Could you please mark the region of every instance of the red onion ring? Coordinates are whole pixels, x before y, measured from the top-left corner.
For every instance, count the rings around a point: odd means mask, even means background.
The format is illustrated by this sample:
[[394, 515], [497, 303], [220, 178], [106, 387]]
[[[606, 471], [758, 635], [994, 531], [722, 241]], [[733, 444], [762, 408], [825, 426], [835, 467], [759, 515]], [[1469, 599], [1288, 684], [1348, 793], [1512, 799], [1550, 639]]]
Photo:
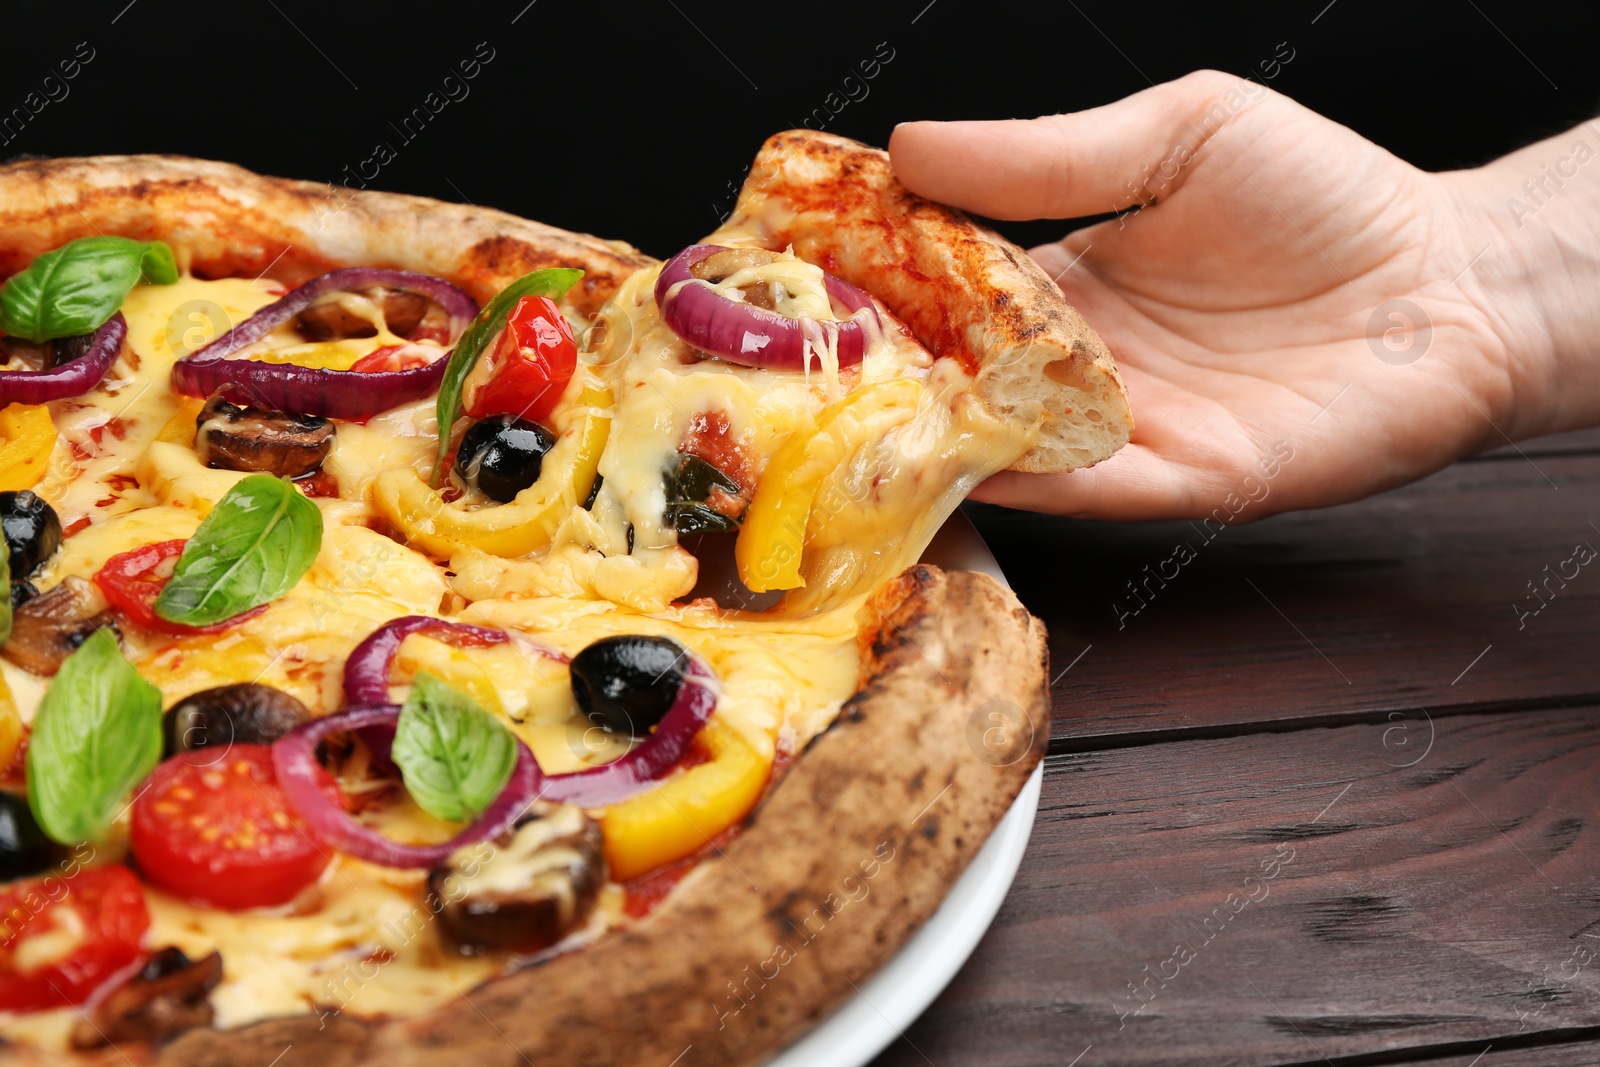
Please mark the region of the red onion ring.
[[62, 339], [58, 343], [82, 350], [60, 365], [44, 371], [0, 371], [0, 406], [16, 403], [35, 404], [82, 395], [95, 387], [102, 379], [121, 349], [127, 334], [127, 323], [119, 310], [92, 334]]
[[386, 728], [391, 737], [401, 711], [397, 705], [382, 704], [358, 707], [306, 722], [271, 745], [277, 781], [288, 804], [325, 843], [357, 858], [385, 867], [402, 868], [432, 867], [445, 861], [457, 848], [506, 833], [538, 795], [544, 777], [529, 748], [517, 738], [517, 760], [506, 788], [473, 823], [449, 841], [428, 846], [398, 843], [361, 824], [328, 800], [317, 784], [322, 772], [315, 755], [317, 746], [328, 734]]
[[457, 336], [479, 311], [474, 298], [448, 282], [415, 272], [372, 268], [349, 268], [328, 272], [299, 286], [199, 350], [179, 360], [173, 367], [171, 382], [176, 392], [207, 398], [220, 390], [229, 402], [271, 409], [349, 419], [368, 417], [436, 391], [448, 364], [448, 351], [427, 366], [395, 371], [341, 371], [227, 357], [260, 339], [331, 291], [348, 291], [379, 285], [421, 293], [438, 303], [450, 315], [452, 335]]
[[683, 682], [673, 703], [651, 735], [624, 755], [607, 764], [582, 771], [546, 777], [540, 795], [542, 799], [574, 803], [586, 808], [601, 807], [620, 802], [641, 793], [680, 761], [717, 705], [716, 676], [698, 657], [690, 655]]
[[[715, 674], [699, 657], [689, 655], [684, 682], [671, 705], [652, 734], [613, 762], [581, 771], [544, 777], [544, 799], [576, 803], [585, 807], [603, 807], [641, 793], [684, 758], [694, 738], [716, 708]], [[505, 631], [422, 616], [404, 616], [385, 624], [358, 645], [347, 658], [344, 675], [345, 700], [355, 706], [388, 704], [388, 679], [393, 661], [406, 636], [423, 632], [468, 647], [504, 643], [512, 638]], [[387, 763], [392, 732], [364, 729], [360, 734], [382, 768]], [[535, 652], [563, 664], [571, 661], [564, 654], [534, 647]]]
[[717, 698], [714, 673], [698, 658], [691, 656], [677, 697], [651, 737], [611, 764], [574, 773], [546, 777], [527, 745], [517, 737], [517, 760], [506, 788], [473, 823], [447, 842], [427, 846], [398, 843], [355, 821], [322, 793], [316, 748], [331, 733], [381, 734], [391, 741], [402, 710], [396, 704], [366, 704], [306, 722], [272, 744], [273, 767], [287, 803], [317, 836], [336, 849], [371, 863], [396, 868], [431, 867], [443, 862], [458, 848], [506, 833], [536, 798], [594, 808], [617, 803], [645, 791], [683, 758], [694, 738], [715, 709]]
[[[454, 622], [426, 616], [412, 615], [395, 619], [381, 626], [353, 649], [346, 661], [343, 678], [346, 705], [367, 705], [386, 704], [389, 700], [389, 678], [394, 660], [405, 638], [415, 633], [426, 633], [459, 647], [479, 647], [512, 641], [511, 635], [503, 630]], [[375, 757], [380, 769], [389, 769], [389, 737], [376, 730], [362, 731], [362, 738]], [[557, 651], [528, 643], [523, 646], [537, 654], [561, 663], [569, 662], [569, 658]]]
[[[381, 626], [355, 647], [346, 660], [343, 681], [346, 704], [351, 705], [386, 704], [389, 700], [389, 677], [393, 662], [405, 638], [415, 633], [428, 633], [459, 647], [479, 647], [508, 642], [511, 636], [503, 630], [460, 623], [419, 615], [398, 617]], [[564, 663], [567, 659], [554, 651], [543, 654]]]
[[691, 273], [690, 268], [725, 246], [691, 245], [666, 262], [658, 278], [654, 294], [664, 322], [682, 341], [729, 362], [772, 369], [801, 370], [807, 368], [807, 328], [837, 334], [836, 349], [840, 368], [858, 364], [865, 354], [867, 335], [862, 323], [863, 313], [879, 322], [875, 303], [863, 290], [825, 272], [825, 285], [831, 299], [851, 310], [851, 318], [837, 322], [819, 322], [806, 318], [794, 318], [726, 298]]

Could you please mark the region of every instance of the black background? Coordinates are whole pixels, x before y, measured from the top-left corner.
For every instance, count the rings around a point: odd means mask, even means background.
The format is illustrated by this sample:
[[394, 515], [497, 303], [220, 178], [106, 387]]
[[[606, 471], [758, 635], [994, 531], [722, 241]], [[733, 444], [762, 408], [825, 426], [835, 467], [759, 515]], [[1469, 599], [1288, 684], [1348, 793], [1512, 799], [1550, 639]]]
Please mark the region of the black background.
[[[491, 205], [562, 226], [629, 240], [655, 255], [667, 255], [716, 226], [762, 138], [818, 115], [834, 131], [883, 145], [895, 122], [914, 118], [1019, 117], [1093, 106], [1206, 65], [1257, 78], [1431, 170], [1473, 165], [1589, 117], [1600, 100], [1600, 12], [1593, 3], [1533, 4], [1493, 0], [1313, 0], [1309, 3], [1145, 4], [1106, 0], [1033, 5], [972, 0], [839, 4], [702, 3], [680, 0], [603, 4], [547, 0], [417, 7], [300, 0], [245, 0], [229, 5], [149, 0], [65, 4], [34, 2], [8, 4], [0, 76], [0, 113], [55, 95], [20, 127], [13, 121], [0, 156], [170, 152], [228, 160], [271, 174], [349, 182], [382, 141], [396, 151], [369, 186]], [[473, 55], [483, 41], [494, 57], [408, 142], [395, 127]], [[44, 83], [82, 42], [95, 56], [70, 82]], [[1060, 235], [1063, 223], [1047, 222], [1004, 227], [1025, 244]], [[849, 85], [858, 98], [837, 109], [859, 62], [893, 52], [873, 78]]]

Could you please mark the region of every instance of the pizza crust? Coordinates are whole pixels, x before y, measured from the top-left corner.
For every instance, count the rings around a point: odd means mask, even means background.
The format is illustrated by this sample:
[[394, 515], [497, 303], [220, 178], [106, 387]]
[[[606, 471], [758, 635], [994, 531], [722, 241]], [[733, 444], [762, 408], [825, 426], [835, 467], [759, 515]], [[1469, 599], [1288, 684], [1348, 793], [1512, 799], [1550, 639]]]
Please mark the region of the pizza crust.
[[[975, 391], [995, 413], [1040, 428], [1040, 438], [1012, 469], [1031, 472], [1070, 470], [1103, 460], [1127, 442], [1133, 427], [1126, 396], [1107, 346], [1038, 265], [1018, 247], [958, 211], [913, 195], [895, 180], [886, 152], [834, 135], [801, 130], [776, 134], [761, 147], [730, 220], [708, 241], [794, 247], [798, 254], [878, 296], [935, 356], [955, 356], [976, 375]], [[294, 285], [337, 266], [399, 267], [446, 277], [483, 301], [529, 270], [558, 265], [581, 266], [587, 275], [562, 301], [573, 311], [590, 318], [631, 272], [657, 261], [624, 243], [566, 231], [498, 211], [418, 197], [257, 175], [234, 165], [173, 156], [135, 155], [23, 161], [0, 167], [0, 278], [8, 277], [40, 254], [78, 237], [104, 233], [171, 242], [188, 268], [202, 277], [263, 275]]]
[[[483, 1064], [668, 1064], [691, 1046], [696, 1067], [760, 1063], [812, 1027], [892, 957], [932, 914], [1004, 814], [1047, 748], [1049, 720], [1045, 631], [1008, 590], [984, 574], [917, 565], [884, 586], [865, 610], [861, 688], [746, 820], [740, 833], [694, 869], [649, 917], [582, 949], [464, 992], [468, 1001], [417, 1019], [369, 1022], [338, 1013], [268, 1021], [235, 1031], [191, 1030], [161, 1048], [103, 1050], [79, 1062], [197, 1067], [270, 1062], [290, 1045], [323, 1067], [434, 1067], [442, 1059]], [[19, 1066], [57, 1062], [57, 1056], [13, 1046], [0, 1059]], [[1013, 727], [992, 733], [997, 713]]]
[[910, 193], [895, 178], [886, 152], [831, 134], [796, 129], [769, 137], [758, 154], [731, 217], [707, 243], [756, 244], [776, 250], [791, 245], [797, 255], [878, 296], [935, 356], [954, 356], [976, 375], [975, 392], [1001, 418], [1040, 426], [1039, 440], [1011, 469], [1029, 472], [1063, 471], [1088, 466], [1107, 458], [1128, 441], [1133, 425], [1125, 392], [1107, 346], [1035, 261], [1012, 243], [958, 211]]
[[[121, 1047], [83, 1056], [81, 1062], [199, 1065], [274, 1061], [291, 1045], [321, 1064], [429, 1065], [441, 1059], [489, 1063], [670, 1063], [692, 1044], [698, 1065], [763, 1061], [812, 1026], [895, 953], [934, 911], [1012, 802], [1043, 753], [1049, 736], [1044, 629], [1008, 591], [984, 575], [917, 566], [890, 583], [864, 608], [862, 684], [832, 727], [817, 738], [717, 855], [697, 866], [650, 917], [584, 948], [469, 991], [465, 1002], [419, 1018], [365, 1022], [345, 1013], [280, 1019], [232, 1031], [193, 1030], [158, 1048]], [[625, 244], [571, 233], [496, 212], [413, 197], [262, 177], [233, 166], [163, 155], [23, 162], [0, 167], [0, 277], [72, 238], [103, 232], [169, 241], [190, 270], [205, 277], [266, 275], [291, 284], [338, 266], [396, 266], [446, 277], [484, 300], [521, 273], [544, 266], [577, 265], [589, 272], [566, 300], [573, 312], [591, 316], [630, 273], [654, 261]], [[796, 230], [797, 251], [813, 246], [824, 265], [877, 292], [922, 335], [963, 347], [996, 404], [995, 383], [1017, 376], [1016, 339], [1031, 330], [1058, 348], [1068, 338], [1100, 344], [1055, 291], [1036, 286], [1027, 257], [954, 213], [885, 189], [868, 150], [834, 138], [822, 161], [876, 177], [879, 195], [903, 202], [898, 222], [869, 235], [897, 249], [950, 239], [952, 275], [922, 299], [882, 261], [851, 258], [809, 229]], [[1108, 425], [1116, 426], [1120, 388], [1102, 346], [1068, 361], [1100, 385]], [[972, 323], [947, 338], [930, 325], [931, 301], [950, 301], [951, 318]], [[0, 1062], [60, 1063], [59, 1055], [13, 1044], [0, 1049]], [[998, 712], [1015, 726], [997, 749], [987, 727]], [[1069, 454], [1088, 463], [1110, 447], [1114, 434]], [[869, 245], [859, 210], [838, 229]]]
[[[719, 853], [699, 864], [652, 915], [585, 948], [467, 991], [469, 1003], [416, 1019], [365, 1022], [343, 1015], [276, 1020], [235, 1031], [190, 1031], [151, 1057], [165, 1067], [270, 1062], [290, 1044], [323, 1066], [434, 1067], [445, 1054], [453, 1063], [668, 1064], [691, 1046], [696, 1067], [759, 1063], [811, 1028], [886, 962], [931, 915], [997, 824], [1045, 751], [1049, 734], [1046, 633], [1010, 592], [988, 576], [918, 565], [885, 586], [865, 610], [863, 682], [831, 728], [819, 735]], [[985, 736], [993, 714], [1006, 715], [1016, 728]]]
[[170, 242], [185, 267], [203, 278], [264, 275], [294, 285], [336, 267], [367, 266], [415, 270], [449, 279], [483, 303], [521, 274], [548, 266], [577, 266], [587, 273], [563, 302], [585, 317], [592, 316], [628, 275], [656, 261], [624, 243], [566, 231], [498, 211], [419, 197], [262, 176], [233, 165], [174, 156], [135, 155], [22, 161], [0, 167], [0, 279], [19, 271], [38, 255], [79, 237], [107, 234]]

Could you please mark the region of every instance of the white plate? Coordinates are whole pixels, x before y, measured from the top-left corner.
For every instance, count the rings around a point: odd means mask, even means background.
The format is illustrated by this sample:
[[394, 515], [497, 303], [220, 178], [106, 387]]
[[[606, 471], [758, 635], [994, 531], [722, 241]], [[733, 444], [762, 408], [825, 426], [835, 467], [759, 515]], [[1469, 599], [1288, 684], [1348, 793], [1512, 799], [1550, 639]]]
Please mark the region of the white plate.
[[[1040, 763], [998, 826], [925, 926], [849, 1000], [817, 1026], [770, 1061], [769, 1067], [862, 1067], [900, 1035], [932, 1003], [966, 961], [993, 920], [1012, 883], [1029, 838], [1040, 797], [1043, 769]], [[958, 511], [947, 521], [923, 558], [945, 568], [983, 571], [1005, 583], [996, 561], [966, 517]]]

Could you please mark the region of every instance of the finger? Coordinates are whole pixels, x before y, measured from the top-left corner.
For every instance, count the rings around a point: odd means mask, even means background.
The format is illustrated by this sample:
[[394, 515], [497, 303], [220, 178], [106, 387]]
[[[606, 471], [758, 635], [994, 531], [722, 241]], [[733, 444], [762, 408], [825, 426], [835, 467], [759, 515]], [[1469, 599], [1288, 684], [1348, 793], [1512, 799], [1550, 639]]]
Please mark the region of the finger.
[[1185, 517], [1193, 510], [1191, 495], [1169, 463], [1145, 446], [1130, 444], [1105, 461], [1088, 468], [1056, 474], [1026, 474], [1007, 470], [988, 478], [970, 494], [973, 500], [1015, 508], [1079, 518], [1122, 521]]
[[889, 149], [894, 172], [910, 190], [926, 197], [996, 219], [1069, 218], [1104, 213], [1167, 197], [1182, 182], [1187, 164], [1208, 138], [1248, 102], [1266, 92], [1259, 84], [1213, 71], [1201, 71], [1098, 108], [1028, 120], [902, 123], [892, 133]]

